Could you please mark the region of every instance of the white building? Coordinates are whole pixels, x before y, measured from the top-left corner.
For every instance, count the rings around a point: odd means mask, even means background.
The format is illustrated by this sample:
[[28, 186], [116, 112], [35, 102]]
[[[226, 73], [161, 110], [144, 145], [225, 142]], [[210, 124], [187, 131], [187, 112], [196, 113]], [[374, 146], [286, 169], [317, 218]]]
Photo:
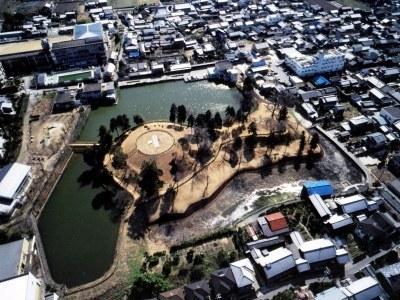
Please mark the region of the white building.
[[322, 292], [316, 295], [316, 300], [370, 300], [377, 299], [382, 294], [382, 290], [378, 282], [373, 277], [367, 276], [353, 282], [345, 286], [337, 287], [333, 287]]
[[31, 167], [29, 166], [18, 163], [14, 163], [3, 167], [0, 171], [0, 214], [6, 215], [10, 215], [14, 210], [17, 204], [23, 204], [26, 198], [25, 194], [29, 187], [32, 180], [31, 173]]
[[333, 72], [343, 69], [345, 62], [345, 55], [337, 50], [329, 50], [326, 52], [319, 51], [317, 55], [313, 56], [305, 55], [301, 53], [294, 48], [284, 48], [279, 51], [285, 56], [285, 62], [288, 67], [292, 69], [294, 73], [300, 77], [304, 77], [311, 76], [318, 74]]
[[330, 210], [323, 200], [319, 194], [312, 194], [308, 196], [312, 204], [321, 218], [323, 218], [331, 216], [332, 214]]
[[326, 222], [326, 224], [329, 224], [333, 230], [336, 230], [343, 227], [353, 224], [353, 221], [350, 215], [346, 214], [341, 215], [335, 214], [334, 213]]
[[376, 203], [375, 201], [367, 201], [367, 200], [364, 196], [360, 194], [340, 198], [335, 200], [336, 204], [340, 207], [343, 212], [344, 213], [349, 214], [361, 211], [366, 210], [371, 206], [371, 207], [375, 207]]
[[260, 265], [263, 269], [266, 277], [268, 279], [272, 278], [296, 267], [296, 263], [292, 252], [286, 248], [281, 247], [271, 251], [265, 251], [267, 250], [262, 251], [258, 249], [254, 248], [251, 250], [251, 254], [256, 263]]
[[258, 291], [259, 290], [259, 286], [258, 282], [256, 278], [256, 274], [254, 268], [252, 264], [248, 258], [247, 258], [231, 263], [230, 265], [236, 284], [239, 289], [250, 285], [253, 287], [254, 291]]
[[307, 260], [310, 264], [328, 260], [336, 258], [336, 248], [334, 244], [330, 240], [321, 238], [322, 239], [318, 239], [304, 242], [300, 245], [299, 250], [303, 258]]
[[0, 282], [0, 298], [3, 300], [39, 300], [44, 299], [43, 289], [40, 281], [32, 274], [28, 272], [28, 274], [12, 278], [8, 280]]

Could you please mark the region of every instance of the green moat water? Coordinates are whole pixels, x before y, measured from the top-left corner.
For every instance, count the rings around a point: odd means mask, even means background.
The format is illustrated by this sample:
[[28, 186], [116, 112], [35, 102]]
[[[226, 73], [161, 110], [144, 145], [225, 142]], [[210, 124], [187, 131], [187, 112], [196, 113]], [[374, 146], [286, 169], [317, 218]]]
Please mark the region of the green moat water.
[[[49, 266], [54, 280], [59, 283], [64, 283], [68, 286], [75, 286], [95, 280], [105, 273], [112, 263], [119, 225], [110, 218], [110, 212], [103, 207], [96, 206], [96, 198], [100, 193], [104, 192], [103, 188], [95, 185], [90, 180], [93, 175], [81, 156], [77, 154], [73, 157], [45, 207], [39, 221], [39, 226]], [[86, 125], [81, 134], [80, 140], [97, 140], [97, 132], [100, 125], [108, 126], [110, 118], [114, 117], [120, 114], [126, 114], [132, 122], [132, 115], [141, 114], [147, 121], [151, 120], [168, 119], [170, 106], [173, 102], [178, 105], [183, 104], [194, 113], [204, 112], [209, 109], [213, 111], [222, 111], [229, 105], [239, 107], [240, 93], [236, 90], [206, 82], [186, 83], [182, 81], [171, 82], [123, 89], [119, 91], [119, 104], [109, 107], [102, 107], [92, 111]]]

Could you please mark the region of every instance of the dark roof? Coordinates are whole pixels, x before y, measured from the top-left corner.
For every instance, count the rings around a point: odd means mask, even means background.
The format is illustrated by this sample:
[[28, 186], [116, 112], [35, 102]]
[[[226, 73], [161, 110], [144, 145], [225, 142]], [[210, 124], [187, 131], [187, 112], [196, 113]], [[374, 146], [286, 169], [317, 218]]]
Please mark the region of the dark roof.
[[83, 85], [85, 86], [84, 87], [83, 92], [96, 92], [101, 91], [101, 83], [87, 83]]
[[393, 227], [387, 220], [381, 212], [377, 212], [368, 218], [360, 222], [360, 226], [364, 233], [373, 238], [373, 239], [377, 239], [384, 238], [389, 236], [394, 232], [394, 228]]
[[67, 12], [75, 12], [78, 10], [80, 2], [74, 1], [76, 2], [70, 1], [67, 2], [58, 2], [55, 7], [54, 12], [54, 13], [59, 14], [63, 14]]
[[186, 300], [206, 300], [210, 296], [211, 292], [208, 281], [204, 280], [192, 283], [185, 286], [185, 294]]
[[217, 294], [226, 295], [232, 293], [232, 292], [236, 287], [236, 283], [231, 269], [228, 267], [229, 268], [220, 269], [216, 271], [211, 274], [211, 280], [210, 280], [214, 293]]
[[67, 48], [75, 47], [79, 47], [87, 45], [94, 44], [103, 43], [103, 41], [101, 40], [88, 38], [86, 39], [81, 39], [66, 41], [54, 43], [52, 44], [52, 48], [53, 50]]
[[65, 103], [73, 101], [75, 101], [75, 98], [67, 91], [62, 91], [57, 93], [54, 99], [54, 104], [58, 104]]

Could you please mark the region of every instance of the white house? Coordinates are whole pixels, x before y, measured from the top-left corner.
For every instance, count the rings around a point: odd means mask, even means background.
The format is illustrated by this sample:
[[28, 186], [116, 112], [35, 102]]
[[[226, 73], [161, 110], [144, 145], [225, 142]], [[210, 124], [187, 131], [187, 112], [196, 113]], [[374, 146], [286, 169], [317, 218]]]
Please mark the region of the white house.
[[256, 274], [254, 268], [252, 264], [248, 258], [247, 258], [231, 263], [230, 265], [236, 284], [239, 289], [250, 285], [253, 287], [254, 291], [258, 291], [259, 290], [259, 286], [258, 282], [256, 278]]
[[368, 276], [355, 281], [348, 284], [349, 285], [338, 287], [333, 287], [326, 290], [316, 295], [315, 300], [331, 300], [333, 299], [338, 300], [369, 300], [378, 299], [379, 296], [382, 295], [382, 290], [377, 280], [372, 277]]
[[17, 204], [22, 204], [25, 200], [25, 193], [29, 187], [32, 180], [31, 173], [31, 167], [29, 166], [18, 163], [14, 163], [3, 167], [0, 171], [0, 214], [6, 215], [10, 215], [14, 210]]
[[299, 250], [303, 258], [307, 260], [310, 264], [328, 260], [336, 258], [336, 248], [334, 244], [330, 240], [321, 238], [322, 239], [318, 239], [304, 242], [300, 245]]
[[283, 273], [296, 267], [296, 263], [292, 252], [286, 248], [281, 247], [271, 251], [265, 251], [267, 250], [262, 251], [258, 249], [254, 248], [251, 250], [251, 254], [255, 262], [263, 268], [266, 278], [270, 279], [278, 275]]
[[333, 72], [343, 69], [345, 62], [345, 55], [337, 50], [329, 50], [325, 52], [321, 51], [316, 55], [314, 56], [305, 55], [301, 53], [294, 48], [284, 48], [279, 51], [285, 56], [285, 62], [288, 67], [295, 73], [300, 77], [304, 77], [311, 76], [318, 74]]
[[336, 230], [349, 225], [353, 224], [353, 221], [350, 215], [346, 214], [341, 215], [335, 214], [331, 216], [325, 223], [330, 225], [333, 230]]
[[355, 195], [340, 198], [335, 200], [336, 204], [340, 207], [343, 212], [344, 213], [349, 214], [365, 210], [367, 210], [369, 204], [367, 200], [363, 195], [359, 194], [355, 194]]

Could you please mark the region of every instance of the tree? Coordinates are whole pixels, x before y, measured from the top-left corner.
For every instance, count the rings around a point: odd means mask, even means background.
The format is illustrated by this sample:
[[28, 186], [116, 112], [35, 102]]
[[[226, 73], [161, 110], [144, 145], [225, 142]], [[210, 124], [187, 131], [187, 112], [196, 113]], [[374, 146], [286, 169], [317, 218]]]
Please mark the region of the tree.
[[235, 118], [237, 122], [239, 122], [243, 124], [246, 119], [246, 118], [245, 114], [244, 114], [242, 109], [238, 109], [236, 113], [236, 114]]
[[279, 112], [278, 117], [278, 121], [286, 121], [288, 117], [288, 110], [286, 106], [282, 106]]
[[206, 124], [205, 119], [205, 115], [203, 114], [198, 114], [195, 121], [197, 127], [201, 128], [205, 127]]
[[214, 121], [216, 128], [221, 128], [222, 126], [222, 122], [223, 124], [221, 116], [219, 112], [217, 112], [214, 117]]
[[187, 119], [188, 127], [192, 128], [194, 126], [195, 120], [195, 118], [194, 117], [191, 113]]
[[126, 114], [121, 114], [123, 115], [118, 115], [116, 119], [117, 125], [119, 127], [124, 131], [130, 128], [130, 124], [129, 119]]
[[161, 292], [169, 290], [171, 287], [170, 283], [159, 273], [152, 273], [148, 272], [142, 273], [138, 272], [138, 274], [134, 277], [129, 298], [131, 300], [154, 298]]
[[235, 151], [236, 151], [240, 150], [243, 144], [243, 142], [240, 136], [237, 136], [234, 140], [233, 144], [232, 146]]
[[170, 114], [169, 119], [170, 122], [175, 124], [177, 116], [177, 108], [175, 104], [173, 103], [171, 106], [170, 110]]
[[310, 147], [311, 150], [315, 150], [317, 147], [320, 139], [318, 133], [314, 133], [312, 136], [312, 137], [309, 143]]
[[252, 79], [248, 76], [244, 79], [243, 86], [243, 91], [246, 92], [251, 92], [253, 89], [253, 84]]
[[138, 185], [141, 190], [143, 196], [150, 197], [156, 195], [161, 187], [163, 186], [164, 182], [159, 178], [162, 176], [162, 172], [157, 166], [154, 160], [144, 161], [141, 167], [140, 175], [139, 176]]
[[127, 158], [128, 158], [126, 154], [123, 152], [121, 147], [117, 147], [113, 155], [112, 166], [116, 169], [121, 169], [125, 168], [127, 163], [126, 162]]
[[211, 120], [212, 118], [212, 114], [211, 110], [207, 110], [205, 114], [204, 115], [204, 121], [207, 125]]
[[100, 151], [103, 155], [107, 153], [111, 148], [113, 140], [112, 141], [112, 136], [109, 132], [106, 127], [102, 125], [99, 129], [99, 135], [98, 133], [99, 139], [99, 147]]
[[230, 106], [227, 106], [225, 110], [225, 114], [226, 118], [232, 120], [235, 116], [236, 115], [234, 107]]
[[228, 252], [223, 250], [220, 250], [217, 254], [216, 258], [216, 262], [217, 262], [219, 268], [224, 268], [229, 267], [230, 260]]
[[303, 152], [305, 147], [305, 133], [303, 130], [301, 134], [299, 146], [298, 153], [299, 156], [302, 155]]
[[192, 269], [190, 273], [190, 280], [191, 282], [196, 281], [198, 281], [204, 278], [205, 276], [204, 265], [195, 265]]
[[139, 126], [143, 124], [144, 123], [144, 119], [139, 115], [137, 114], [133, 116], [133, 120], [136, 125]]
[[187, 116], [187, 112], [185, 107], [184, 105], [180, 105], [179, 107], [178, 105], [177, 112], [177, 122], [182, 125], [186, 120]]
[[112, 118], [111, 117], [109, 126], [112, 133], [114, 133], [114, 131], [117, 131], [117, 135], [119, 135], [118, 130], [118, 125], [117, 120], [116, 118]]
[[252, 121], [248, 127], [248, 132], [252, 134], [252, 135], [256, 135], [257, 133], [257, 126], [255, 122], [253, 120], [253, 123]]

